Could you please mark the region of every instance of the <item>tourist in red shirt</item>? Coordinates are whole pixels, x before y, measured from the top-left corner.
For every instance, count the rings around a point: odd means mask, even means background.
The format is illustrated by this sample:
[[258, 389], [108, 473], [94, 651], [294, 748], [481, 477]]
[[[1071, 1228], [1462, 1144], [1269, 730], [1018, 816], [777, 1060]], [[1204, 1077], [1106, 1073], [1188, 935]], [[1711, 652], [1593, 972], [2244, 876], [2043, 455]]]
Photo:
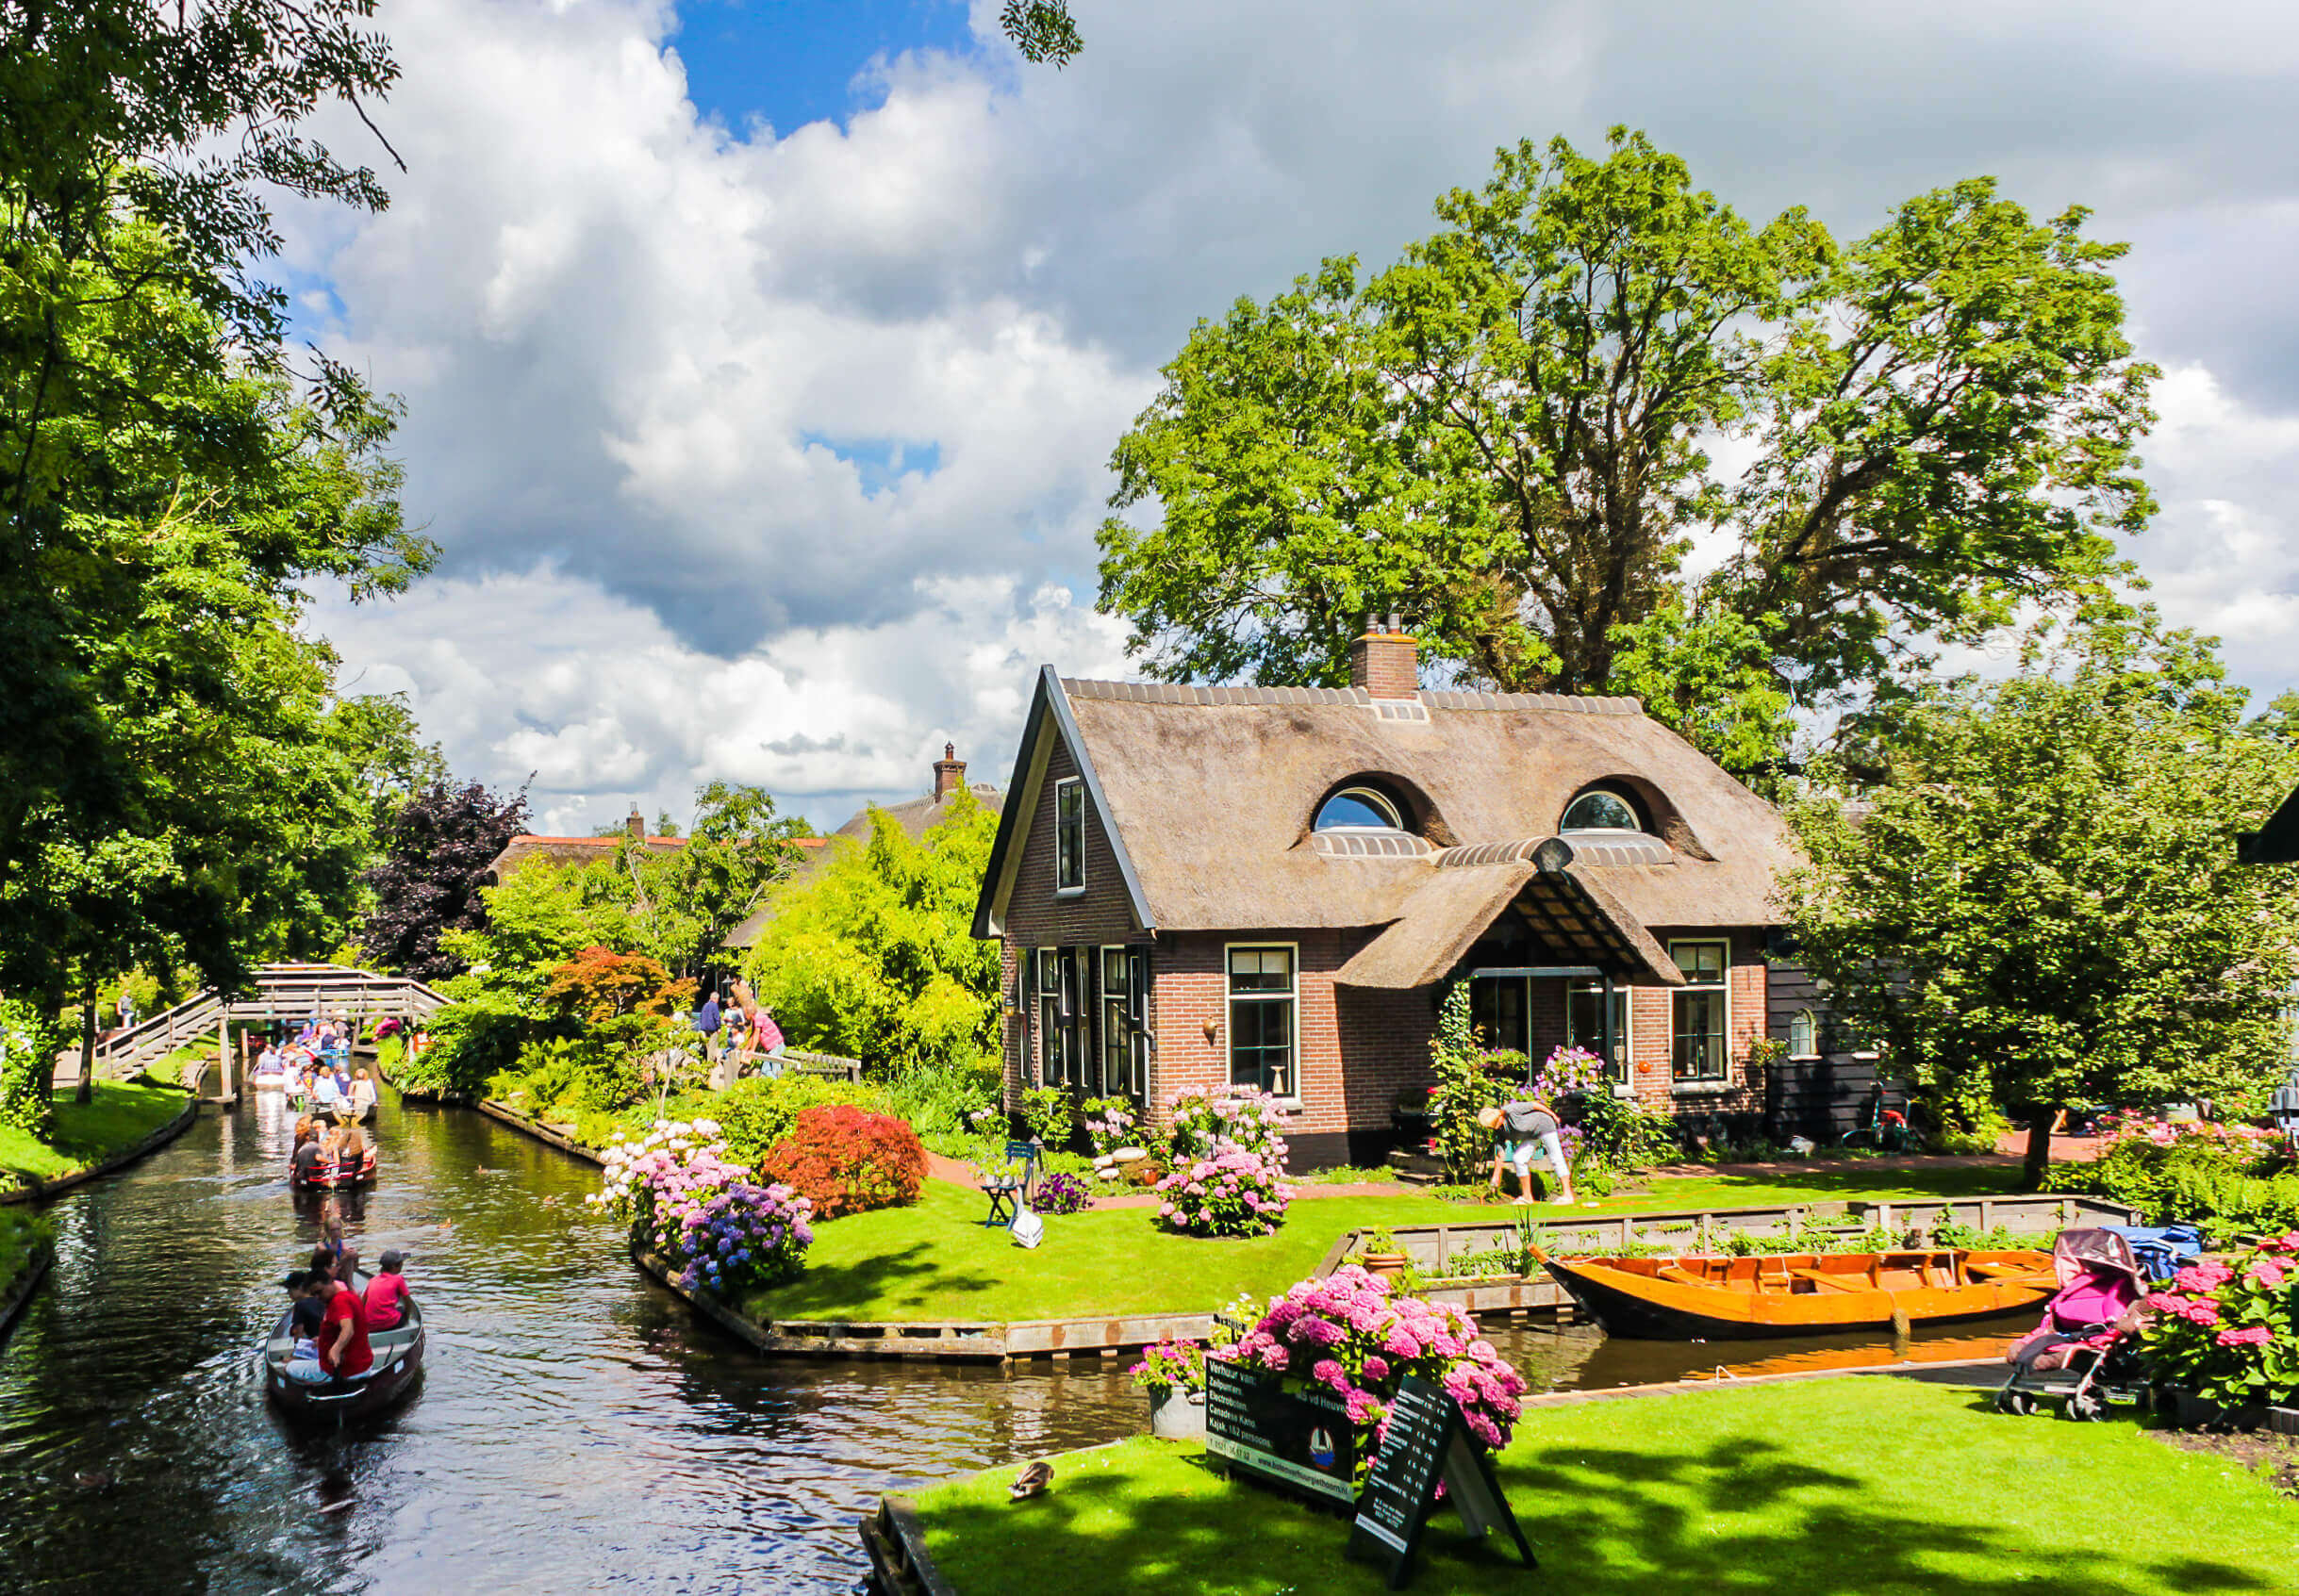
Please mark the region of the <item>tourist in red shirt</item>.
[[364, 1305], [359, 1292], [345, 1283], [329, 1280], [325, 1288], [328, 1292], [327, 1308], [319, 1339], [320, 1364], [330, 1376], [342, 1378], [365, 1374], [372, 1365]]
[[401, 1273], [405, 1256], [397, 1249], [388, 1249], [381, 1255], [378, 1271], [367, 1286], [363, 1301], [368, 1330], [375, 1332], [399, 1326], [403, 1316], [402, 1304], [410, 1294]]

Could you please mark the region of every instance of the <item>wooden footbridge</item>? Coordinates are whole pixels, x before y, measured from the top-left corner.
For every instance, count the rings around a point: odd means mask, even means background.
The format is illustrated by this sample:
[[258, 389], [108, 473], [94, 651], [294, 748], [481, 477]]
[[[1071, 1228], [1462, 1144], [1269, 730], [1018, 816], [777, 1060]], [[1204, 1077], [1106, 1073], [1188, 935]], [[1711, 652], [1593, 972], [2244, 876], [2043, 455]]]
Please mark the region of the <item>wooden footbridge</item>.
[[[230, 1044], [231, 1025], [341, 1016], [366, 1021], [395, 1015], [408, 1022], [434, 1012], [450, 1000], [424, 982], [349, 967], [320, 963], [273, 963], [257, 966], [248, 993], [228, 995], [209, 990], [104, 1037], [95, 1045], [92, 1068], [108, 1078], [125, 1078], [197, 1042], [215, 1037], [216, 1099], [229, 1101], [237, 1095], [237, 1066]], [[76, 1089], [81, 1078], [82, 1060], [76, 1047], [59, 1056], [57, 1085]], [[187, 1071], [187, 1083], [196, 1094], [207, 1070], [205, 1059], [196, 1071]]]

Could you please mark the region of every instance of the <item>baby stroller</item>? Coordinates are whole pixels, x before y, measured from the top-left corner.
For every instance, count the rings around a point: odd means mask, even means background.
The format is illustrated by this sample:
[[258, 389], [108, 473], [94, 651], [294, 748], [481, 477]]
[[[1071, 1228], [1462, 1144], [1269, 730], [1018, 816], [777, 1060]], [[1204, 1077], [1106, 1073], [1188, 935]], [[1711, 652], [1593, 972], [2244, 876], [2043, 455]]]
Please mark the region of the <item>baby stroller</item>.
[[2085, 1228], [2063, 1230], [2054, 1244], [2054, 1264], [2060, 1290], [2047, 1302], [2043, 1323], [2007, 1353], [2014, 1371], [1994, 1398], [1997, 1412], [2031, 1415], [2044, 1399], [2060, 1398], [2060, 1417], [2085, 1423], [2105, 1418], [2109, 1403], [2144, 1404], [2148, 1390], [2129, 1316], [2143, 1295], [2145, 1275], [2127, 1238], [2111, 1228]]

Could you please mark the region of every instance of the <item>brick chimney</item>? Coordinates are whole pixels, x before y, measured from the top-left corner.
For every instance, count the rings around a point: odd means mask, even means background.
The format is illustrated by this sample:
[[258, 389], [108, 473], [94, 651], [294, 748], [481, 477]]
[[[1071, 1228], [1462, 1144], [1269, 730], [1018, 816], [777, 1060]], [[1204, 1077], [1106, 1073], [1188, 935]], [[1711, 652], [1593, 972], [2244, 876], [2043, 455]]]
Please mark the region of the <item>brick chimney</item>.
[[934, 765], [934, 798], [937, 804], [965, 786], [966, 763], [954, 758], [954, 744], [946, 743], [944, 757]]
[[630, 837], [635, 840], [644, 841], [646, 834], [646, 825], [638, 806], [634, 802], [625, 822], [625, 831]]
[[1417, 647], [1414, 639], [1402, 631], [1398, 616], [1391, 614], [1384, 623], [1380, 617], [1369, 617], [1365, 633], [1350, 644], [1350, 685], [1366, 690], [1374, 699], [1411, 699], [1417, 696]]

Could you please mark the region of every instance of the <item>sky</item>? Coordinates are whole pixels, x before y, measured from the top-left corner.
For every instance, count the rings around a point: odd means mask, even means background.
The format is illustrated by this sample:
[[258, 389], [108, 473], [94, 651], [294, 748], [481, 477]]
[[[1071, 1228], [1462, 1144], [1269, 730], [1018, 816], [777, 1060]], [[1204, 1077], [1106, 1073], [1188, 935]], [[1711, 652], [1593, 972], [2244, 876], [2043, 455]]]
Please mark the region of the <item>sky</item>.
[[[2218, 633], [2236, 677], [2265, 694], [2299, 683], [2299, 312], [2289, 288], [2299, 228], [2299, 11], [2267, 5], [1656, 3], [1646, 0], [1072, 0], [1087, 48], [1067, 70], [1024, 65], [998, 33], [993, 0], [383, 0], [403, 78], [373, 117], [407, 162], [381, 216], [304, 206], [284, 217], [300, 329], [405, 402], [404, 503], [443, 551], [437, 571], [402, 598], [355, 606], [323, 595], [312, 620], [343, 655], [345, 692], [405, 691], [459, 774], [530, 792], [537, 830], [586, 831], [639, 806], [684, 816], [705, 780], [755, 782], [820, 826], [924, 791], [946, 741], [982, 780], [1004, 780], [1036, 668], [1130, 676], [1122, 625], [1092, 609], [1109, 452], [1194, 322], [1348, 252], [1377, 267], [1431, 230], [1435, 196], [1485, 178], [1497, 145], [1563, 134], [1590, 148], [1616, 123], [1644, 128], [1746, 216], [1805, 204], [1842, 237], [1867, 232], [1902, 198], [1978, 173], [2042, 215], [2083, 204], [2098, 235], [2132, 243], [2121, 271], [2139, 351], [2164, 369], [2145, 463], [2162, 510], [2129, 550], [2171, 619]], [[318, 130], [339, 152], [382, 156], [356, 121], [330, 115]]]

